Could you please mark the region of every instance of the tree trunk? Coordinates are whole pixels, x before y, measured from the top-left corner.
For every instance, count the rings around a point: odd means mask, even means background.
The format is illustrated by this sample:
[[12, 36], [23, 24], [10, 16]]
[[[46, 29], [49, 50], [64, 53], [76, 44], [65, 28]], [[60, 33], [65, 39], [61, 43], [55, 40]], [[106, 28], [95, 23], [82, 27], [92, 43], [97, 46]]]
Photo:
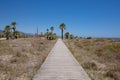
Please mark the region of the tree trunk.
[[63, 41], [63, 28], [62, 30], [62, 36], [61, 37]]

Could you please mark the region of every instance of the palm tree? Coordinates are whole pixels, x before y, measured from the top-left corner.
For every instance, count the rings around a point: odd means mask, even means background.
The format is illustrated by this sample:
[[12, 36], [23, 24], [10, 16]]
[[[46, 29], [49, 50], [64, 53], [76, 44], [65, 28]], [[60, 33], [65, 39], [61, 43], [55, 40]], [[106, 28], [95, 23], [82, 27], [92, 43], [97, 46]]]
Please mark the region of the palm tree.
[[63, 23], [61, 23], [59, 27], [61, 30], [61, 37], [63, 41], [63, 35], [65, 28], [66, 30], [66, 25]]
[[53, 33], [54, 27], [52, 26], [50, 27], [51, 33]]
[[13, 25], [13, 29], [12, 27], [13, 31], [13, 36], [15, 37], [16, 25], [17, 23], [16, 22], [12, 22], [11, 25]]
[[46, 32], [47, 38], [48, 40], [48, 34], [49, 36], [48, 32], [49, 34], [49, 29], [46, 29], [47, 33]]
[[8, 40], [10, 36], [10, 31], [11, 27], [8, 25], [4, 27], [6, 28], [4, 29], [6, 36], [6, 40]]

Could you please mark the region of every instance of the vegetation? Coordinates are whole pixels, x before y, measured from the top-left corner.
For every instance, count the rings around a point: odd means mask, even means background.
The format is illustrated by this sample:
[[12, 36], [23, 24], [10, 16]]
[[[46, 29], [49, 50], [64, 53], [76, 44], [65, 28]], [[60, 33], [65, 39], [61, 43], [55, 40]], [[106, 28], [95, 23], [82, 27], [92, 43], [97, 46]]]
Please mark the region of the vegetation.
[[70, 39], [73, 39], [74, 37], [71, 33], [70, 35]]
[[68, 39], [69, 39], [69, 34], [70, 36], [69, 32], [66, 32], [65, 34], [65, 38]]
[[47, 38], [45, 39], [51, 40], [55, 40], [57, 37], [56, 33], [53, 33], [54, 29], [53, 25], [52, 27], [50, 27], [51, 32], [49, 32], [49, 29], [46, 29], [47, 32], [43, 35]]
[[20, 32], [19, 31], [15, 31], [14, 33], [14, 37], [17, 39], [19, 36], [20, 38]]
[[65, 28], [66, 30], [66, 25], [63, 23], [61, 23], [59, 27], [61, 30], [61, 37], [63, 41], [63, 35]]
[[54, 27], [52, 26], [50, 28], [52, 34], [54, 30]]
[[8, 25], [6, 26], [5, 27], [5, 28], [6, 40], [8, 40], [10, 36], [10, 31], [11, 27]]
[[32, 77], [35, 75], [37, 71], [40, 67], [42, 63], [43, 63], [49, 52], [51, 50], [53, 46], [56, 41], [54, 40], [50, 41], [43, 38], [36, 38], [38, 39], [30, 38], [22, 38], [13, 40], [5, 41], [0, 41], [0, 80], [32, 80]]
[[65, 35], [65, 39], [73, 39], [75, 37], [73, 35], [68, 32], [66, 32]]
[[89, 75], [90, 76], [92, 80], [120, 80], [120, 65], [119, 67], [120, 61], [120, 40], [104, 39], [94, 39], [90, 38], [82, 39], [77, 38], [69, 40], [64, 40], [66, 44], [73, 54], [78, 61]]
[[[9, 25], [5, 26], [4, 33], [6, 36], [6, 40], [11, 39], [9, 38], [13, 39], [16, 38], [17, 39], [19, 35], [20, 37], [20, 32], [18, 31], [16, 31], [16, 22], [12, 22], [11, 25], [14, 27], [12, 27]], [[12, 31], [13, 29], [13, 33]], [[2, 33], [2, 35], [3, 35], [3, 34]]]
[[16, 22], [12, 22], [11, 24], [13, 27], [12, 26], [13, 32], [14, 39], [15, 38], [17, 38], [15, 31], [16, 33], [16, 25], [17, 23]]
[[4, 38], [5, 36], [2, 32], [0, 35], [0, 38]]
[[11, 22], [11, 26], [9, 25], [5, 26], [3, 33], [0, 33], [0, 38], [5, 38], [6, 36], [6, 40], [12, 39], [23, 38], [33, 37], [33, 35], [21, 32], [16, 29], [16, 27], [17, 23], [15, 22]]

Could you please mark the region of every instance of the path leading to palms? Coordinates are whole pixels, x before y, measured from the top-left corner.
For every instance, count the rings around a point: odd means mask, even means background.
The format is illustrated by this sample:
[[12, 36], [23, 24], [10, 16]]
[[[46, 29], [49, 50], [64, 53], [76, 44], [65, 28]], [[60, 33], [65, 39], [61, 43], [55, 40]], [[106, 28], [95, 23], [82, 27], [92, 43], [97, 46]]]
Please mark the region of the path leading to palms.
[[91, 80], [85, 72], [81, 66], [76, 60], [68, 49], [65, 45], [61, 39], [58, 39], [58, 40], [53, 48], [46, 59], [46, 60], [38, 71], [38, 73], [34, 76], [33, 80]]

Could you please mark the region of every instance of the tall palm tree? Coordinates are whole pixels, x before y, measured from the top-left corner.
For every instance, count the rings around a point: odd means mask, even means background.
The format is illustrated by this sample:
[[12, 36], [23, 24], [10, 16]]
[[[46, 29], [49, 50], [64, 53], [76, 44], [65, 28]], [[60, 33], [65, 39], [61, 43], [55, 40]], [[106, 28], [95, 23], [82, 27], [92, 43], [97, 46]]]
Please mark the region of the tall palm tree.
[[10, 36], [10, 31], [11, 27], [8, 25], [4, 27], [6, 28], [4, 29], [6, 36], [6, 40], [8, 40]]
[[54, 27], [52, 26], [50, 27], [51, 33], [53, 33]]
[[15, 37], [16, 25], [17, 23], [16, 22], [12, 22], [11, 25], [13, 26], [12, 30], [13, 28], [13, 36]]
[[61, 30], [61, 37], [63, 41], [63, 35], [65, 28], [66, 30], [66, 25], [63, 23], [61, 23], [59, 27]]
[[47, 33], [46, 32], [47, 38], [48, 40], [49, 30], [50, 29], [46, 29]]
[[13, 25], [13, 29], [15, 32], [16, 28], [16, 24], [18, 24], [16, 22], [12, 22], [11, 25]]

